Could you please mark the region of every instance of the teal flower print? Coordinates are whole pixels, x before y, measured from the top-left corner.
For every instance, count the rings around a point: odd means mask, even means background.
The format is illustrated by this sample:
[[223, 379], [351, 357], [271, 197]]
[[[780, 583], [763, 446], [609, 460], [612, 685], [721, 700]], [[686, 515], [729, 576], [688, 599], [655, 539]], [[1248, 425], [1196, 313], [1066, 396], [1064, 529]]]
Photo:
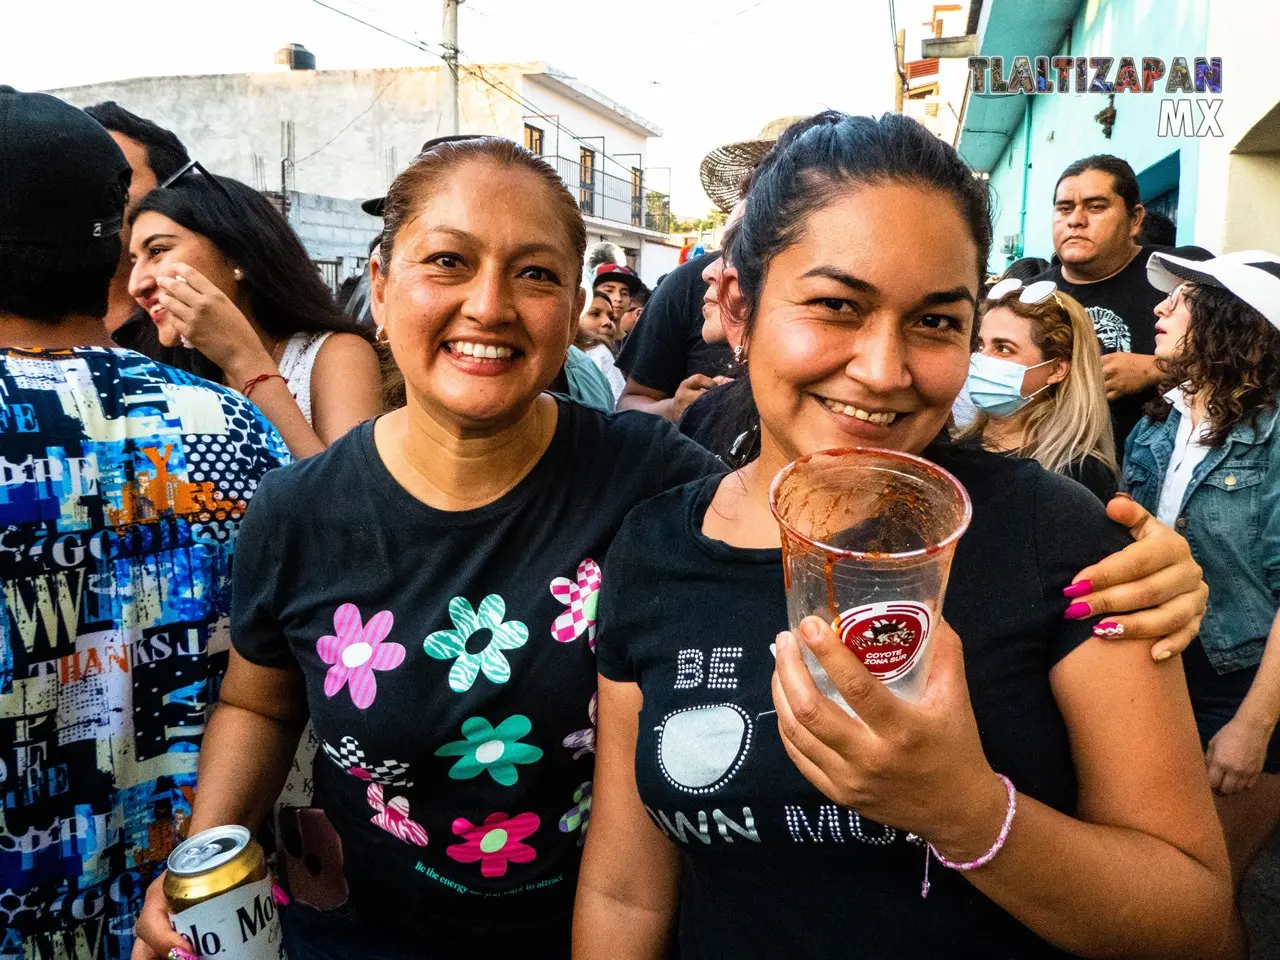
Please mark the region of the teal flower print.
[[[465, 597], [455, 597], [450, 601], [449, 612], [455, 629], [435, 631], [424, 640], [424, 651], [433, 658], [443, 660], [456, 659], [448, 675], [449, 686], [455, 693], [464, 693], [470, 690], [481, 670], [492, 683], [503, 684], [510, 678], [511, 668], [503, 652], [523, 646], [527, 641], [529, 633], [527, 626], [519, 621], [504, 622], [505, 602], [498, 594], [492, 594], [483, 598], [476, 612]], [[486, 628], [492, 633], [487, 645], [477, 655], [467, 652], [467, 643], [474, 634]]]
[[481, 717], [471, 717], [462, 724], [461, 731], [465, 739], [446, 744], [435, 751], [436, 756], [456, 756], [460, 758], [449, 771], [449, 778], [457, 780], [474, 778], [486, 770], [498, 784], [511, 787], [519, 780], [516, 765], [534, 763], [542, 757], [543, 751], [539, 747], [517, 742], [531, 731], [531, 722], [526, 716], [517, 714], [502, 721], [496, 729]]

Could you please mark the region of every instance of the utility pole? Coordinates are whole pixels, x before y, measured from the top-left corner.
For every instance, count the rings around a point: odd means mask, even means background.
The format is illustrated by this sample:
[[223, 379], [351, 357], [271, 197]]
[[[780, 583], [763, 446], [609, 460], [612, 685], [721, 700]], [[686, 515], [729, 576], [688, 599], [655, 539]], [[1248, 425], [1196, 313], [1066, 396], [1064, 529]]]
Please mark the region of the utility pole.
[[904, 88], [906, 84], [905, 75], [905, 45], [906, 33], [905, 29], [899, 29], [896, 34], [895, 49], [895, 113], [902, 114], [904, 107]]
[[458, 59], [457, 31], [458, 27], [458, 8], [462, 0], [443, 0], [443, 41], [444, 57], [447, 69], [446, 84], [446, 108], [449, 122], [446, 132], [447, 136], [460, 134], [459, 97]]

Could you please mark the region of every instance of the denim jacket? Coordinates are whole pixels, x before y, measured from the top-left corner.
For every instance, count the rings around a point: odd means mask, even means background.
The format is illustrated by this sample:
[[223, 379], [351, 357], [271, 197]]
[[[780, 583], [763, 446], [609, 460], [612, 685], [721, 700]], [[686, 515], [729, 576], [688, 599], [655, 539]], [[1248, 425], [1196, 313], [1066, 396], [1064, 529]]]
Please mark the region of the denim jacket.
[[[1256, 426], [1245, 423], [1236, 426], [1221, 447], [1212, 448], [1195, 468], [1177, 514], [1175, 529], [1186, 538], [1210, 588], [1207, 612], [1199, 635], [1209, 660], [1219, 673], [1258, 665], [1280, 600], [1280, 431], [1275, 430], [1280, 410], [1274, 407], [1259, 414]], [[1154, 516], [1182, 415], [1174, 408], [1162, 423], [1143, 417], [1125, 444], [1123, 488]]]

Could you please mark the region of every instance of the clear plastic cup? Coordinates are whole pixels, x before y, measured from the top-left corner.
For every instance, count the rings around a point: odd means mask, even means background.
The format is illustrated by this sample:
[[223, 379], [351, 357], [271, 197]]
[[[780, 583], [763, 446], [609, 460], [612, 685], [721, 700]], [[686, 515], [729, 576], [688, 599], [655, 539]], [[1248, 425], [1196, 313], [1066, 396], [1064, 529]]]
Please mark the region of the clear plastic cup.
[[[893, 694], [912, 703], [920, 699], [928, 674], [931, 633], [940, 616], [955, 545], [969, 526], [972, 510], [969, 495], [954, 476], [925, 459], [900, 452], [870, 448], [852, 448], [818, 452], [801, 458], [785, 467], [771, 483], [770, 505], [781, 529], [788, 620], [794, 632], [804, 618], [813, 614], [829, 621], [843, 641]], [[801, 652], [820, 692], [852, 713], [812, 653], [801, 643]]]

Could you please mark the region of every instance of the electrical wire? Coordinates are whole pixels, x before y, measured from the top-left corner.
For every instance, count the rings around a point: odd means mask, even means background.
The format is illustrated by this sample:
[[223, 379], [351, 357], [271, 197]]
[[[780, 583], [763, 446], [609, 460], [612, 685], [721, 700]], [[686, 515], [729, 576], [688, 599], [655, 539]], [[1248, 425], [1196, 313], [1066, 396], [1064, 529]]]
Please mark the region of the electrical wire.
[[[531, 111], [531, 115], [555, 123], [558, 130], [569, 135], [572, 140], [582, 143], [586, 141], [563, 125], [554, 117], [501, 81], [495, 82], [484, 75], [483, 68], [478, 65], [464, 64], [459, 59], [458, 68], [489, 86], [503, 96], [525, 109]], [[440, 51], [434, 50], [426, 43], [401, 36], [321, 0], [311, 0], [315, 4], [330, 10], [384, 35], [436, 57], [448, 64], [449, 59], [442, 46]], [[630, 171], [629, 166], [602, 151], [600, 155], [622, 169]]]
[[895, 0], [888, 0], [889, 16], [894, 65], [904, 96], [907, 89], [907, 78], [899, 62], [898, 39], [898, 29], [896, 19]]
[[401, 77], [397, 75], [384, 84], [367, 107], [354, 117], [323, 145], [308, 155], [294, 162], [294, 167], [314, 157], [331, 145], [344, 133], [359, 120], [369, 113], [390, 87], [396, 83]]

